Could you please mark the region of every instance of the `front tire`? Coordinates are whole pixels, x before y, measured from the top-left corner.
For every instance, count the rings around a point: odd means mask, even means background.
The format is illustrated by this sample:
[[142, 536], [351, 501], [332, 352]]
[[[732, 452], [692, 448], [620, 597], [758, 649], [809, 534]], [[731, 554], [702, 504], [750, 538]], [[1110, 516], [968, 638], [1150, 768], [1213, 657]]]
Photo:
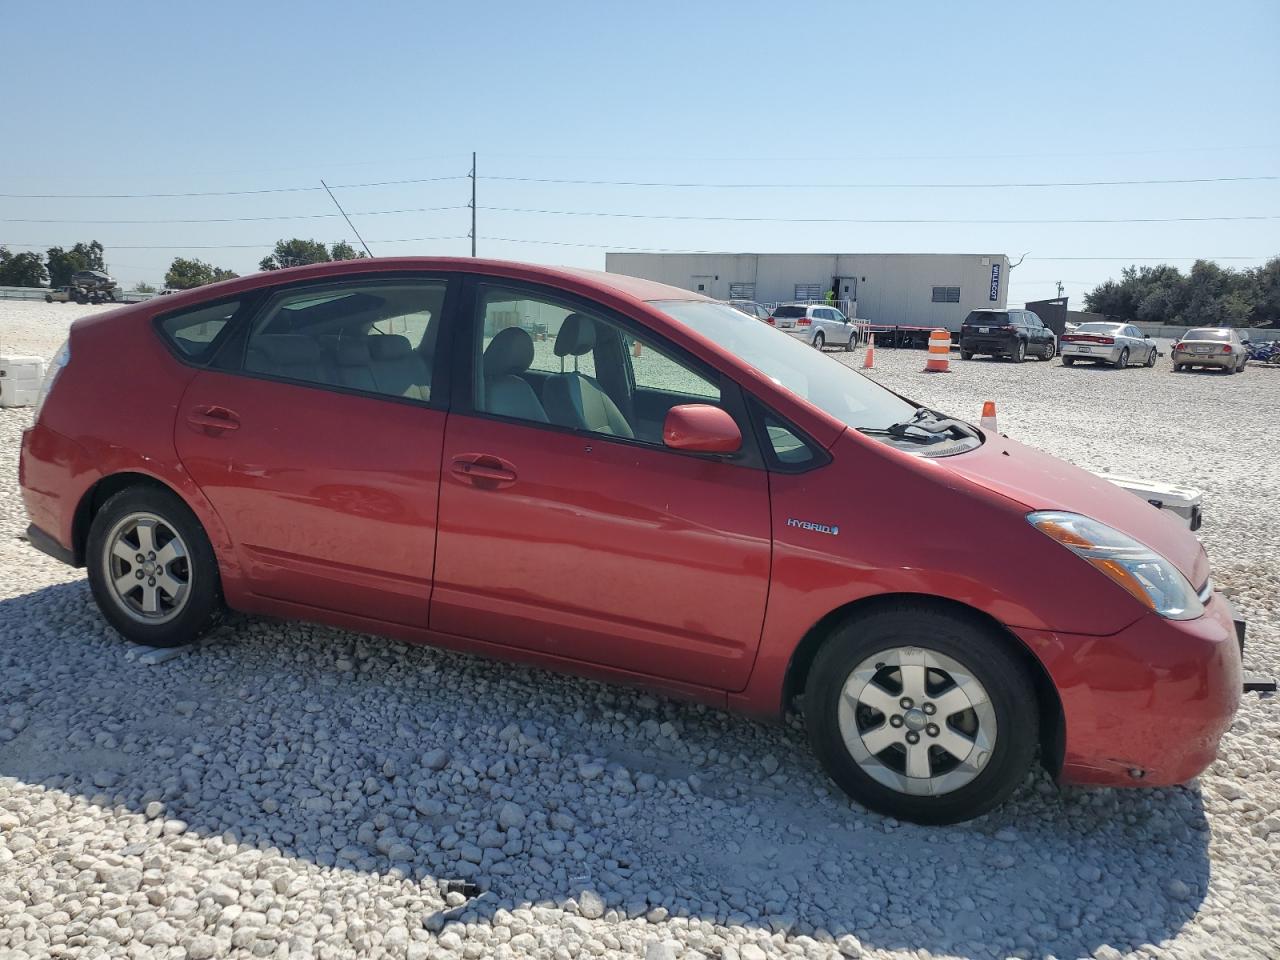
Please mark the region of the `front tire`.
[[846, 621], [829, 637], [812, 664], [806, 685], [804, 710], [811, 746], [831, 778], [858, 803], [887, 815], [923, 824], [947, 824], [975, 818], [1005, 801], [1025, 778], [1037, 746], [1038, 708], [1031, 676], [995, 630], [959, 614], [903, 603]]
[[216, 556], [197, 518], [177, 495], [161, 487], [145, 485], [130, 487], [113, 495], [94, 516], [86, 546], [86, 562], [91, 590], [103, 616], [124, 638], [150, 647], [172, 647], [192, 642], [215, 627], [224, 609]]
[[1073, 366], [1076, 360], [1072, 357], [1068, 357], [1064, 356], [1062, 359], [1062, 365], [1068, 367]]
[[1051, 341], [1046, 345], [1043, 359], [1046, 361], [1052, 360], [1056, 354], [1056, 341]]
[[1153, 346], [1149, 354], [1145, 365], [1150, 368], [1154, 368], [1156, 365], [1158, 350]]

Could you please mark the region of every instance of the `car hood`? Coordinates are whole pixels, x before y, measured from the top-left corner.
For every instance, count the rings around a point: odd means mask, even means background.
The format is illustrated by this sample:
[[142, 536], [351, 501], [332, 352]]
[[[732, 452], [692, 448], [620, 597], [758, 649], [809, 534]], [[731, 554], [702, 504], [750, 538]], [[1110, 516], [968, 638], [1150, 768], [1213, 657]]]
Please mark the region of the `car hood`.
[[1202, 544], [1183, 521], [1108, 481], [1036, 449], [990, 432], [986, 434], [987, 442], [972, 452], [932, 462], [947, 470], [1033, 510], [1062, 510], [1089, 516], [1118, 530], [1151, 548], [1175, 565], [1198, 591], [1209, 578], [1209, 562]]

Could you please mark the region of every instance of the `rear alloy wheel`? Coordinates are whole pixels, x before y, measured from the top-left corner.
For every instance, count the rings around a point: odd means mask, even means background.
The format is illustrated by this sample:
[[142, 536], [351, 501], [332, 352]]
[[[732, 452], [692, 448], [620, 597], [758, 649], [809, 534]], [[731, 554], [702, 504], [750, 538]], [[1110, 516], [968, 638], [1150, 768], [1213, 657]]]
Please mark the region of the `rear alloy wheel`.
[[1127, 347], [1122, 349], [1121, 353], [1115, 362], [1114, 367], [1122, 369], [1128, 367], [1129, 357], [1129, 351]]
[[1007, 799], [1029, 770], [1037, 742], [1038, 709], [1031, 678], [995, 631], [965, 617], [925, 607], [901, 605], [849, 621], [831, 636], [815, 658], [807, 679], [804, 712], [811, 743], [828, 774], [856, 801], [881, 813], [920, 823], [954, 823], [981, 815]]
[[179, 497], [164, 488], [138, 485], [113, 495], [93, 518], [86, 548], [86, 562], [91, 589], [104, 618], [125, 638], [152, 647], [172, 647], [193, 641], [215, 625], [222, 611], [222, 597], [215, 554], [199, 522]]
[[820, 351], [825, 347], [825, 338], [822, 332], [820, 331], [814, 335], [813, 344], [814, 348]]
[[1018, 363], [1024, 362], [1026, 354], [1026, 348], [1024, 343], [1019, 339], [1015, 345], [1012, 357], [1013, 362]]

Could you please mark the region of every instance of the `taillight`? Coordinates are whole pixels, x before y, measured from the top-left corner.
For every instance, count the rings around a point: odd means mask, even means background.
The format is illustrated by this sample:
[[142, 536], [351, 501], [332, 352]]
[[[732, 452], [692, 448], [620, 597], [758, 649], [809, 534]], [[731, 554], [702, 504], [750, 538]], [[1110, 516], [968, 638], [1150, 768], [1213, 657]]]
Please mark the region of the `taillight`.
[[1078, 339], [1073, 335], [1065, 334], [1060, 337], [1060, 342], [1068, 343], [1070, 342], [1074, 342]]
[[1232, 353], [1232, 348], [1230, 344], [1224, 345], [1223, 349], [1223, 353], [1228, 354]]
[[1180, 342], [1175, 342], [1172, 348], [1174, 350], [1182, 350], [1183, 346], [1182, 342], [1178, 341]]
[[810, 326], [812, 322], [810, 317], [803, 317], [797, 320], [797, 326]]
[[1108, 337], [1102, 337], [1098, 338], [1098, 342], [1107, 345], [1114, 345], [1115, 341], [1114, 338]]
[[774, 317], [770, 316], [765, 318], [765, 322], [770, 325], [776, 325]]

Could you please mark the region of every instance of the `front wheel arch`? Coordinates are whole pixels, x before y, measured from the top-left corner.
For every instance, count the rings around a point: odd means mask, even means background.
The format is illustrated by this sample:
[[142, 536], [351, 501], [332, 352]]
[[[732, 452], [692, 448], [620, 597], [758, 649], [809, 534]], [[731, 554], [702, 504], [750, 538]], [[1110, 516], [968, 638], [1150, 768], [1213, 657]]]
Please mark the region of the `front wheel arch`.
[[1055, 779], [1061, 771], [1065, 755], [1065, 718], [1059, 693], [1042, 662], [1015, 634], [989, 614], [962, 602], [927, 594], [895, 593], [868, 597], [848, 603], [828, 613], [809, 630], [797, 645], [788, 664], [783, 686], [782, 708], [784, 712], [795, 711], [795, 700], [804, 693], [811, 666], [824, 643], [841, 624], [886, 608], [908, 604], [960, 617], [988, 629], [1001, 638], [1006, 648], [1022, 661], [1033, 681], [1040, 714], [1038, 736], [1042, 764]]

